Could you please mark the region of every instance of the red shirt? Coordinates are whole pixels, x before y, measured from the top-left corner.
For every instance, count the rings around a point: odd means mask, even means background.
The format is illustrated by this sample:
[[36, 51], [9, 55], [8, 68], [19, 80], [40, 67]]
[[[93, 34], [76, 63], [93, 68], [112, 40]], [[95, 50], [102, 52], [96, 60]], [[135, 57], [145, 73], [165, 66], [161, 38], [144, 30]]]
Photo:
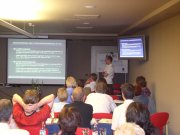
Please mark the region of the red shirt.
[[[26, 116], [22, 107], [17, 103], [13, 106], [13, 116], [18, 126], [22, 129], [24, 129], [29, 131], [31, 135], [36, 135], [37, 132], [37, 135], [39, 135], [39, 131], [41, 127], [43, 121], [47, 121], [46, 120], [50, 115], [51, 110], [49, 106], [48, 105], [44, 105], [40, 110], [39, 112], [36, 112], [29, 116]], [[37, 130], [37, 131], [35, 134], [34, 131]]]

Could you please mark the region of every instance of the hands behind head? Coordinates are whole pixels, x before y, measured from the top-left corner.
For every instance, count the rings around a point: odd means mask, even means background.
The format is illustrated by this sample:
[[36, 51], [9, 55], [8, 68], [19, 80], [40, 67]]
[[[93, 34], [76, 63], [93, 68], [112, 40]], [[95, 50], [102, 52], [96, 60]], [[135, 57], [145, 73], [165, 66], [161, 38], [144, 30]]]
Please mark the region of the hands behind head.
[[34, 104], [25, 104], [24, 103], [23, 108], [25, 112], [25, 113], [30, 114], [31, 114], [38, 109], [38, 103]]

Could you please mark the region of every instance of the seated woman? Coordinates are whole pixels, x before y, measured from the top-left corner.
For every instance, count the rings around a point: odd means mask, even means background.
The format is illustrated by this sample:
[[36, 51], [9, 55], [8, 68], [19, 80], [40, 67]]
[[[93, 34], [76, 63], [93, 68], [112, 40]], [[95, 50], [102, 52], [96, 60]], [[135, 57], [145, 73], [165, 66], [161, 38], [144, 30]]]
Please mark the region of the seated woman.
[[79, 126], [81, 122], [81, 118], [80, 114], [76, 108], [72, 107], [64, 107], [61, 112], [59, 116], [59, 122], [61, 129], [61, 130], [58, 135], [75, 135], [77, 127]]
[[148, 87], [147, 89], [147, 83], [145, 77], [141, 76], [138, 76], [136, 79], [135, 94], [134, 100], [135, 102], [139, 102], [145, 105], [146, 106], [148, 106], [149, 102], [149, 97], [151, 94], [150, 90], [149, 89]]
[[61, 111], [64, 106], [64, 105], [69, 104], [67, 102], [68, 94], [66, 88], [62, 87], [64, 88], [59, 88], [57, 94], [57, 96], [60, 102], [55, 103], [57, 102], [53, 103], [53, 106], [51, 112], [54, 113], [61, 112]]
[[106, 83], [103, 81], [98, 81], [96, 85], [96, 88], [95, 92], [97, 93], [90, 93], [87, 97], [85, 103], [89, 104], [93, 106], [93, 113], [109, 113], [113, 112], [116, 106], [111, 96], [110, 96], [106, 94], [105, 93], [107, 89], [108, 88]]
[[46, 120], [50, 115], [51, 110], [54, 98], [54, 95], [52, 94], [48, 96], [45, 97], [39, 101], [39, 94], [37, 90], [26, 90], [25, 95], [24, 93], [23, 100], [18, 94], [14, 94], [12, 100], [14, 105], [13, 106], [13, 116], [18, 126], [22, 129], [28, 130], [30, 133], [30, 135], [39, 135], [39, 129], [41, 128], [42, 124], [42, 122], [45, 122]]
[[144, 129], [146, 135], [159, 135], [158, 129], [157, 131], [150, 121], [150, 113], [147, 108], [147, 106], [146, 108], [143, 104], [135, 102], [134, 102], [130, 104], [127, 109], [126, 116], [126, 121], [129, 122], [134, 123], [138, 125], [143, 129]]
[[[67, 88], [66, 89], [68, 93], [68, 97], [67, 101], [68, 103], [72, 103], [72, 98], [71, 100], [72, 93], [74, 89], [77, 85], [76, 79], [74, 77], [70, 76], [68, 78], [67, 76], [66, 82], [66, 86]], [[56, 97], [54, 101], [56, 103], [60, 102], [59, 101], [58, 97]]]

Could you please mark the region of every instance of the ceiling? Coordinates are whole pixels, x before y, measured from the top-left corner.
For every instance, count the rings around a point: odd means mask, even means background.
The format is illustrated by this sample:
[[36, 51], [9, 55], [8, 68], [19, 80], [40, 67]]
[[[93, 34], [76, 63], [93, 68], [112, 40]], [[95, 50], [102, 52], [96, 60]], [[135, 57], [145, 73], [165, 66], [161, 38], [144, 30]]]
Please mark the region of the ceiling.
[[[25, 34], [15, 30], [10, 30], [9, 24], [15, 26], [30, 33], [34, 35], [72, 35], [86, 35], [107, 36], [111, 36], [130, 34], [141, 29], [146, 28], [150, 26], [166, 19], [174, 16], [180, 13], [180, 0], [35, 0], [42, 4], [41, 8], [38, 10], [37, 15], [39, 15], [39, 18], [30, 20], [22, 20], [10, 19], [4, 18], [0, 16], [0, 36], [13, 35]], [[2, 12], [10, 12], [11, 15], [15, 15], [16, 8], [20, 10], [19, 15], [26, 8], [20, 9], [24, 6], [17, 0], [12, 0], [17, 2], [13, 6], [13, 8], [3, 8], [6, 10]], [[35, 5], [29, 5], [33, 6], [28, 9], [33, 9]], [[6, 5], [1, 4], [0, 7], [5, 7]], [[8, 24], [4, 24], [2, 21], [6, 21]], [[26, 6], [28, 6], [28, 1], [27, 0]], [[0, 0], [0, 3], [3, 1], [5, 0]]]

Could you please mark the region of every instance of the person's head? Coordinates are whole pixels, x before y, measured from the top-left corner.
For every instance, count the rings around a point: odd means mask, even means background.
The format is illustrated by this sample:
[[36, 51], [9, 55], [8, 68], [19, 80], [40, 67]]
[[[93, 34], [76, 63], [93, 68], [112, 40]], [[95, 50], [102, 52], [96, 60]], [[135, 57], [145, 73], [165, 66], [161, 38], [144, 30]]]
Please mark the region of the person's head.
[[107, 82], [105, 78], [99, 78], [98, 82], [103, 82], [107, 84]]
[[69, 87], [76, 87], [77, 85], [76, 79], [74, 77], [70, 76], [68, 78], [67, 76], [66, 82], [66, 86]]
[[135, 89], [133, 85], [128, 83], [121, 86], [122, 95], [124, 100], [131, 99], [133, 99], [135, 91]]
[[145, 135], [145, 133], [143, 129], [141, 127], [134, 123], [126, 123], [122, 124], [119, 128], [115, 130], [115, 135]]
[[26, 90], [24, 96], [23, 95], [23, 100], [25, 104], [34, 104], [39, 102], [39, 92], [37, 90], [31, 89], [33, 90]]
[[147, 83], [145, 77], [141, 76], [138, 76], [136, 79], [136, 84], [141, 87], [146, 87], [147, 85]]
[[146, 135], [150, 135], [154, 130], [154, 128], [150, 121], [150, 113], [147, 108], [147, 107], [142, 104], [137, 102], [134, 102], [130, 104], [127, 109], [126, 114], [126, 121], [128, 122], [132, 122], [138, 125], [142, 128], [143, 128], [146, 134]]
[[113, 60], [112, 56], [108, 55], [106, 55], [105, 62], [107, 65], [111, 64]]
[[91, 88], [90, 87], [86, 87], [84, 88], [83, 89], [84, 95], [87, 97], [91, 92]]
[[68, 93], [65, 87], [61, 88], [59, 88], [57, 92], [57, 94], [59, 101], [63, 102], [67, 100], [68, 96]]
[[84, 81], [82, 79], [78, 79], [77, 82], [77, 86], [80, 87], [84, 87]]
[[105, 93], [108, 88], [107, 83], [106, 83], [103, 81], [99, 81], [96, 83], [96, 87], [95, 91], [98, 93]]
[[95, 73], [91, 73], [90, 78], [94, 81], [98, 80], [97, 79], [97, 74]]
[[61, 111], [60, 115], [59, 116], [59, 121], [61, 129], [61, 132], [67, 135], [75, 135], [76, 130], [78, 126], [79, 126], [81, 122], [81, 118], [80, 114], [76, 108], [72, 107], [64, 107]]
[[13, 107], [11, 101], [7, 99], [0, 99], [0, 122], [3, 122], [8, 123], [12, 113], [12, 109]]
[[77, 87], [73, 90], [72, 97], [73, 101], [83, 101], [84, 99], [84, 95], [83, 88], [81, 87]]

